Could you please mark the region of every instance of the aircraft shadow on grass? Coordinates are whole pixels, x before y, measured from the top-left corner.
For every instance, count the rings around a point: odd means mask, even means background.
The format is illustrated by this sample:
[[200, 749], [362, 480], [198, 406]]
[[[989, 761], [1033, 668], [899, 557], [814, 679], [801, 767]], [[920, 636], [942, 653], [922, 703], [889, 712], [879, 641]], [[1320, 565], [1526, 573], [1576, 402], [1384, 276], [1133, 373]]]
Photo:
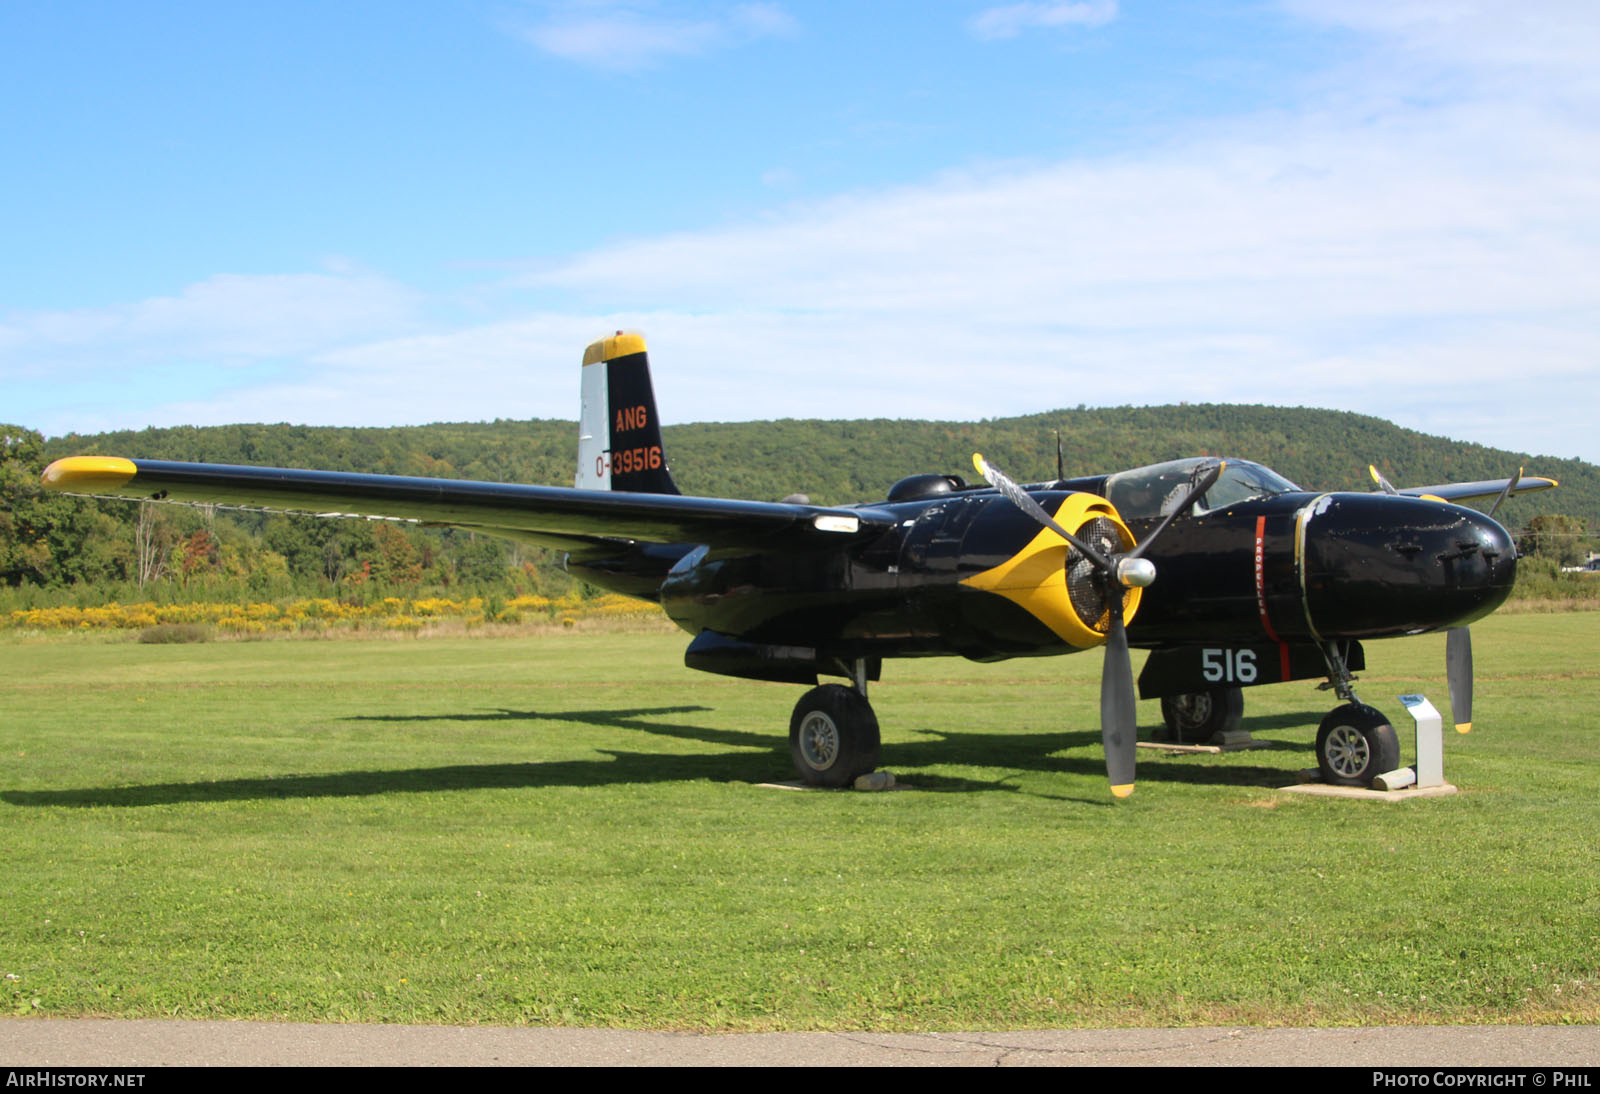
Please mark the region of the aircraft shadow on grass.
[[[734, 747], [739, 751], [685, 754], [597, 749], [606, 759], [462, 765], [273, 776], [139, 785], [0, 792], [0, 800], [17, 806], [134, 807], [196, 802], [363, 796], [396, 793], [590, 786], [695, 781], [760, 783], [783, 779], [788, 759], [787, 743], [769, 734], [661, 720], [665, 716], [710, 710], [702, 705], [608, 710], [532, 711], [500, 710], [437, 715], [362, 715], [345, 721], [412, 722], [572, 722]], [[917, 729], [914, 739], [891, 744], [887, 767], [910, 773], [903, 780], [915, 789], [939, 792], [1005, 790], [1111, 807], [1112, 803], [1092, 794], [1081, 797], [1025, 791], [1014, 782], [1024, 772], [1103, 776], [1098, 732], [967, 733]], [[1209, 765], [1187, 757], [1142, 760], [1141, 778], [1150, 782], [1275, 787], [1290, 777], [1283, 769], [1259, 766]], [[997, 769], [990, 779], [920, 769], [953, 767]], [[1262, 728], [1281, 719], [1250, 719], [1250, 726]], [[1303, 748], [1286, 742], [1271, 742], [1270, 748]]]

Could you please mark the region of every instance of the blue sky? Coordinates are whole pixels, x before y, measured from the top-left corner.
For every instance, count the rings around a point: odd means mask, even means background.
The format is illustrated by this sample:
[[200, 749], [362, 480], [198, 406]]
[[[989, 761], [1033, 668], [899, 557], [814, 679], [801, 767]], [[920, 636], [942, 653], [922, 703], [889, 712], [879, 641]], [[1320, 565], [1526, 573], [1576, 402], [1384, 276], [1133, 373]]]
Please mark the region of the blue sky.
[[667, 421], [823, 416], [982, 418], [1071, 406], [1210, 401], [1339, 407], [1467, 441], [1600, 462], [1595, 419], [1600, 314], [1600, 9], [1591, 3], [1430, 0], [1161, 3], [1136, 0], [880, 3], [469, 0], [459, 3], [7, 3], [0, 6], [0, 248], [0, 417], [47, 432], [256, 420], [363, 425], [576, 415], [579, 353], [592, 337], [623, 327], [648, 336]]

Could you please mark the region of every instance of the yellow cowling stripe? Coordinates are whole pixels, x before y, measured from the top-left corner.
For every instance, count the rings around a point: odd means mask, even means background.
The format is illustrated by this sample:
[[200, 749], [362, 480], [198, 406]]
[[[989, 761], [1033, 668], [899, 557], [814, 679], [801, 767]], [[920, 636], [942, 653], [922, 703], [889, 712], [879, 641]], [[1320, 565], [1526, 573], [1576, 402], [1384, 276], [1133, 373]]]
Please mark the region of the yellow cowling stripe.
[[50, 464], [43, 473], [42, 480], [45, 486], [54, 490], [75, 493], [115, 493], [137, 474], [137, 468], [133, 461], [124, 458], [96, 456], [78, 456], [59, 459]]
[[640, 334], [618, 332], [616, 335], [598, 340], [587, 347], [583, 359], [583, 365], [599, 363], [647, 351], [644, 337]]
[[[1006, 597], [1032, 614], [1060, 638], [1077, 648], [1088, 648], [1105, 643], [1105, 631], [1085, 625], [1070, 602], [1064, 570], [1070, 545], [1053, 530], [1042, 527], [1039, 533], [1015, 555], [987, 571], [962, 579], [964, 585]], [[1057, 522], [1074, 534], [1092, 518], [1104, 516], [1115, 522], [1123, 539], [1121, 550], [1131, 549], [1135, 540], [1110, 502], [1089, 493], [1074, 493], [1066, 499], [1054, 515]], [[1131, 622], [1138, 609], [1142, 589], [1133, 588], [1125, 590], [1124, 621]], [[1099, 627], [1109, 627], [1109, 619], [1102, 617]]]

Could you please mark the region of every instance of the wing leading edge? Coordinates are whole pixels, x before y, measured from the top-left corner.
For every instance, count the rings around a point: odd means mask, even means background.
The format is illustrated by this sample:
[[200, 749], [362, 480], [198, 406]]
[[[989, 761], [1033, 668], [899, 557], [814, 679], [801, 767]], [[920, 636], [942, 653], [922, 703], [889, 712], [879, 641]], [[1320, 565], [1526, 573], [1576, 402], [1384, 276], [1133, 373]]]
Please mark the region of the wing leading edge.
[[178, 502], [319, 515], [398, 519], [449, 525], [566, 550], [605, 542], [692, 543], [718, 548], [771, 548], [787, 543], [797, 549], [847, 543], [879, 534], [894, 522], [892, 514], [868, 508], [832, 508], [807, 505], [355, 473], [82, 456], [57, 459], [43, 473], [43, 485], [55, 491], [101, 497]]

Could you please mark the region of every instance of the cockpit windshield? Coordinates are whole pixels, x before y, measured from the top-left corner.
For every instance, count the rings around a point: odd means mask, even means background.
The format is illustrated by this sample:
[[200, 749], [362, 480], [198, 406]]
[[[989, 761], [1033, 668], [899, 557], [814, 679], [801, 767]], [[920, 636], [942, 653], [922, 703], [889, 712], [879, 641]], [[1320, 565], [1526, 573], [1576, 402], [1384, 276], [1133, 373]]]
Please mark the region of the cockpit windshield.
[[[1134, 469], [1110, 476], [1106, 483], [1107, 497], [1125, 519], [1138, 520], [1160, 517], [1175, 509], [1186, 495], [1190, 483], [1216, 460], [1202, 457], [1178, 460]], [[1223, 508], [1245, 501], [1298, 491], [1300, 487], [1265, 467], [1248, 460], [1226, 459], [1221, 475], [1195, 507], [1196, 513]]]

